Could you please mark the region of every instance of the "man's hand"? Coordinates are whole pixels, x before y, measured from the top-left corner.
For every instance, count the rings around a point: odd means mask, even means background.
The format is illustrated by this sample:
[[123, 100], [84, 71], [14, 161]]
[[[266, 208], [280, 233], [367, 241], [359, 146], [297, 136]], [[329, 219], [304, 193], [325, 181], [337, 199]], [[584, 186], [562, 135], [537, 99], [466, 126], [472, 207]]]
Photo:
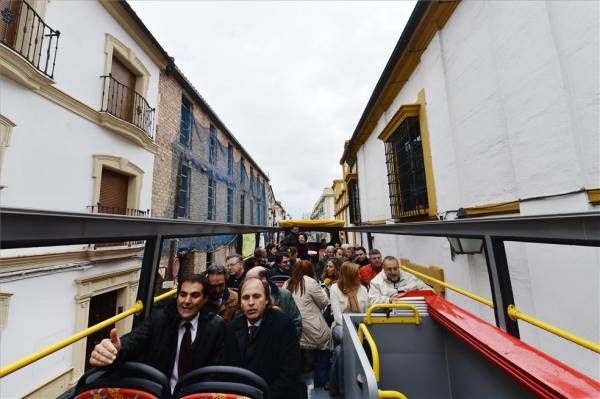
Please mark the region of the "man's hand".
[[113, 363], [117, 356], [121, 346], [120, 339], [117, 333], [116, 329], [112, 329], [110, 333], [110, 339], [103, 339], [100, 343], [96, 345], [90, 357], [89, 362], [93, 367], [103, 367], [109, 365]]
[[390, 303], [394, 303], [394, 301], [399, 299], [403, 297], [406, 293], [405, 291], [401, 291], [397, 293], [392, 295], [390, 298]]

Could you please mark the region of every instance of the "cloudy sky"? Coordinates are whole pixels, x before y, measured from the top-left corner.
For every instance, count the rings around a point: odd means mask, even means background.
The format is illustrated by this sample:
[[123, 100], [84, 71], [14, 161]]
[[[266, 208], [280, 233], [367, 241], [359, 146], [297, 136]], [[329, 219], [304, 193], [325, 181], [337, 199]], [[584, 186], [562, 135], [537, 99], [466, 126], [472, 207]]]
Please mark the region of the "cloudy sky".
[[293, 217], [300, 217], [311, 209], [324, 187], [331, 186], [333, 178], [341, 178], [342, 172], [339, 160], [342, 154], [344, 141], [350, 138], [374, 88], [414, 6], [414, 1], [390, 2], [276, 2], [194, 2], [130, 1], [131, 5], [180, 68], [252, 157], [270, 177], [276, 197]]

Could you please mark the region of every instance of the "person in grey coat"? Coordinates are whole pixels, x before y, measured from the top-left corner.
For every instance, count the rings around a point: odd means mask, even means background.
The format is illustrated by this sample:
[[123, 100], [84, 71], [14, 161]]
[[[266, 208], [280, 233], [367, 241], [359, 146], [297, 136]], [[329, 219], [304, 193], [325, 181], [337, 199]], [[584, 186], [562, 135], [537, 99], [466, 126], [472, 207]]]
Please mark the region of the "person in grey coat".
[[257, 266], [248, 271], [246, 278], [254, 277], [266, 280], [269, 284], [270, 290], [270, 294], [272, 301], [273, 307], [282, 311], [288, 315], [292, 320], [296, 330], [298, 339], [300, 339], [302, 332], [302, 319], [298, 308], [290, 292], [286, 289], [280, 288], [273, 282], [268, 280], [268, 275], [269, 273], [267, 269], [261, 266]]

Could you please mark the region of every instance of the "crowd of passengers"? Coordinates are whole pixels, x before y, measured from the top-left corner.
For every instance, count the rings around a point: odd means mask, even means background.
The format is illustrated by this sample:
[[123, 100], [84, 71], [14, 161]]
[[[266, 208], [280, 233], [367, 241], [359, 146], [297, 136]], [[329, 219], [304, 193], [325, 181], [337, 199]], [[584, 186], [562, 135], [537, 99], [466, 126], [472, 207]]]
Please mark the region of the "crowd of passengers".
[[305, 235], [294, 228], [279, 245], [271, 244], [255, 250], [254, 255], [245, 261], [240, 255], [227, 256], [225, 265], [212, 264], [204, 273], [180, 277], [176, 299], [154, 309], [150, 318], [130, 333], [119, 338], [115, 330], [95, 347], [89, 359], [91, 366], [102, 367], [126, 361], [139, 361], [149, 364], [169, 376], [172, 392], [179, 378], [194, 369], [211, 365], [229, 365], [245, 368], [261, 376], [270, 387], [273, 398], [306, 398], [307, 390], [301, 375], [312, 370], [315, 388], [327, 388], [332, 397], [343, 396], [342, 315], [346, 313], [365, 313], [369, 306], [378, 303], [392, 303], [409, 291], [433, 289], [412, 275], [401, 271], [398, 260], [392, 256], [383, 256], [378, 249], [371, 250], [368, 257], [364, 247], [328, 245], [322, 257], [314, 265], [310, 260]]

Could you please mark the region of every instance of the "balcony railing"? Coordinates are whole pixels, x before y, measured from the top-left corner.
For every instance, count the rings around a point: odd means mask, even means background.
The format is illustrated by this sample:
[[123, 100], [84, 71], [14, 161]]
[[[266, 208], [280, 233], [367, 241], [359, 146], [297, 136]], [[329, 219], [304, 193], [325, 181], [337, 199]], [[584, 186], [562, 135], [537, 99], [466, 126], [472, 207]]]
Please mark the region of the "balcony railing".
[[100, 204], [89, 206], [86, 208], [90, 209], [91, 213], [95, 213], [114, 214], [132, 216], [139, 216], [150, 217], [150, 209], [145, 210], [141, 210], [137, 209], [116, 207], [107, 206], [103, 206]]
[[23, 57], [39, 71], [53, 80], [58, 43], [60, 32], [48, 26], [29, 4], [21, 0], [10, 0], [7, 2], [2, 2], [7, 6], [0, 10], [0, 41]]
[[152, 138], [155, 109], [150, 106], [144, 97], [131, 88], [119, 82], [109, 74], [101, 77], [103, 80], [103, 88], [101, 112], [106, 112], [116, 117], [131, 123], [146, 132], [147, 135]]

